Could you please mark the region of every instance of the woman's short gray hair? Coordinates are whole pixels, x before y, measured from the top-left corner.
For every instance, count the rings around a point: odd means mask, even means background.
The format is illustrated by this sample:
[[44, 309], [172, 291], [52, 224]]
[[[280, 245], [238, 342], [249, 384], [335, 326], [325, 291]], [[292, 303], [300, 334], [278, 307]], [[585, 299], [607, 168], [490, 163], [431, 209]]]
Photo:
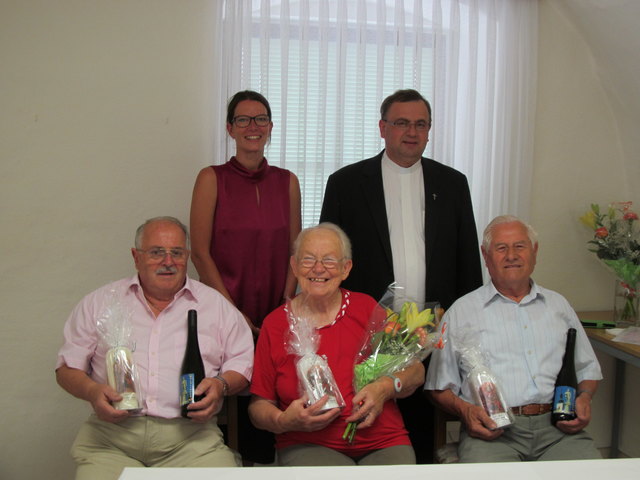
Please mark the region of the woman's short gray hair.
[[299, 257], [299, 249], [304, 239], [309, 233], [320, 230], [325, 230], [332, 231], [338, 237], [342, 256], [345, 259], [352, 260], [352, 249], [350, 240], [344, 231], [338, 226], [329, 222], [323, 222], [316, 226], [306, 228], [301, 231], [295, 241], [293, 247], [293, 255], [297, 260]]
[[528, 237], [533, 246], [537, 244], [537, 234], [531, 226], [515, 216], [511, 215], [502, 215], [496, 217], [488, 224], [483, 233], [483, 240], [482, 245], [485, 250], [489, 249], [493, 236], [493, 231], [496, 226], [507, 223], [519, 223], [526, 228]]
[[137, 228], [135, 236], [134, 244], [136, 249], [140, 249], [142, 245], [142, 237], [143, 237], [145, 228], [149, 225], [153, 223], [160, 222], [166, 222], [173, 223], [181, 229], [185, 235], [185, 241], [187, 250], [190, 248], [190, 243], [188, 230], [186, 226], [176, 218], [171, 216], [157, 216], [159, 217], [154, 217], [147, 220], [141, 225]]

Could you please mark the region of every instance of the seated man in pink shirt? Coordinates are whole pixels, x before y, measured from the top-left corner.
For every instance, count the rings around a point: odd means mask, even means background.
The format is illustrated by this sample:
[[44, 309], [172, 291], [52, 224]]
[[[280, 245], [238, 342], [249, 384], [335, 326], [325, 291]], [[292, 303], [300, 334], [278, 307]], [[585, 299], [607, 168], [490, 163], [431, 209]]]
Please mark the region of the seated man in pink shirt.
[[[77, 465], [76, 479], [117, 479], [125, 467], [185, 467], [240, 466], [238, 455], [227, 447], [216, 424], [216, 415], [222, 407], [224, 396], [238, 393], [249, 385], [253, 361], [253, 337], [241, 313], [215, 290], [186, 276], [189, 248], [187, 228], [174, 217], [158, 217], [149, 220], [138, 228], [132, 253], [137, 272], [134, 276], [111, 283], [87, 295], [74, 309], [64, 327], [64, 344], [59, 352], [56, 367], [57, 382], [69, 393], [90, 403], [94, 412], [80, 430], [70, 451]], [[110, 347], [102, 341], [100, 323], [115, 311], [126, 312], [131, 329], [130, 342], [142, 402], [137, 411], [115, 408], [124, 398], [109, 386], [107, 375], [107, 353]], [[194, 392], [203, 398], [188, 406], [188, 419], [181, 416], [179, 392], [181, 367], [187, 343], [187, 314], [189, 310], [197, 310], [199, 345], [206, 375]]]

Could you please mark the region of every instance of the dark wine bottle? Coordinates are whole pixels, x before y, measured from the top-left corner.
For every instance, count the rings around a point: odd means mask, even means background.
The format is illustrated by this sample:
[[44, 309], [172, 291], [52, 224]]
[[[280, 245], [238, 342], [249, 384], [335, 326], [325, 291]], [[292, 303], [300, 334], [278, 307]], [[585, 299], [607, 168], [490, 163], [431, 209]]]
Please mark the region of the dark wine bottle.
[[198, 401], [204, 396], [200, 395], [196, 396], [194, 392], [196, 388], [205, 376], [204, 366], [200, 352], [198, 340], [197, 327], [197, 312], [194, 310], [189, 310], [187, 319], [188, 333], [186, 348], [181, 370], [180, 385], [180, 404], [182, 417], [187, 418], [187, 405]]
[[554, 425], [559, 421], [572, 420], [576, 418], [575, 405], [577, 382], [574, 359], [576, 332], [575, 328], [570, 328], [567, 333], [566, 347], [562, 365], [556, 380], [553, 400], [551, 420]]

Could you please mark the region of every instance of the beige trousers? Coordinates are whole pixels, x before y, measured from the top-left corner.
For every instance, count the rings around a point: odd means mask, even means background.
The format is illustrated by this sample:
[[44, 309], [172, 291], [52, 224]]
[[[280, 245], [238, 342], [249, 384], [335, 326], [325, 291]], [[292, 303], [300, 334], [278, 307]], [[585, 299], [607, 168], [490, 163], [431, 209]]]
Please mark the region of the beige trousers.
[[120, 423], [114, 424], [99, 420], [94, 414], [87, 421], [81, 428], [71, 448], [71, 454], [77, 465], [76, 480], [117, 480], [125, 467], [236, 467], [241, 465], [240, 456], [224, 444], [222, 434], [215, 422], [215, 418], [207, 424], [197, 424], [184, 418], [168, 419], [153, 417], [131, 417]]

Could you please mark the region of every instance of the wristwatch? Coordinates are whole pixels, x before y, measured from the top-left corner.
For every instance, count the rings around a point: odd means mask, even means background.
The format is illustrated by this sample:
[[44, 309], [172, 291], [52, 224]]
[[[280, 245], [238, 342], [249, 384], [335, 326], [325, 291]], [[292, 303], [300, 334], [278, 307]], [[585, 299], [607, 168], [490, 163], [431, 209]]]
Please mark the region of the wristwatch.
[[229, 385], [226, 379], [220, 375], [217, 375], [213, 377], [213, 378], [220, 381], [222, 383], [223, 389], [223, 396], [227, 396], [228, 394], [229, 389]]
[[390, 374], [385, 375], [392, 379], [395, 392], [400, 393], [402, 389], [402, 383], [400, 379], [394, 375]]

